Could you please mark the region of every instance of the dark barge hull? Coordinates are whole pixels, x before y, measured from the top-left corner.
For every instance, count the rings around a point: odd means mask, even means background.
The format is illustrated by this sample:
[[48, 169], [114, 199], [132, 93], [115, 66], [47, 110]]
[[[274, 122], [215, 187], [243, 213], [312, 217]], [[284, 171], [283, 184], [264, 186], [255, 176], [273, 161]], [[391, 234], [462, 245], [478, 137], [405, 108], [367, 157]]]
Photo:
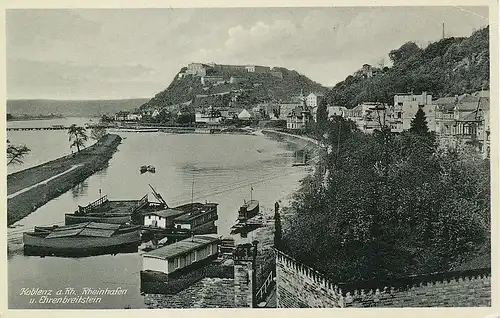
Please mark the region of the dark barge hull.
[[71, 248], [66, 249], [64, 248], [59, 248], [41, 247], [25, 245], [24, 248], [24, 256], [39, 256], [43, 257], [47, 256], [70, 257], [83, 257], [103, 255], [111, 255], [133, 253], [137, 253], [139, 250], [140, 243], [130, 243], [116, 246], [104, 247], [94, 247], [77, 249]]
[[[77, 225], [53, 228], [54, 233], [45, 227], [36, 227], [34, 232], [27, 232], [23, 233], [23, 238], [24, 250], [26, 254], [47, 255], [78, 255], [83, 256], [101, 254], [101, 253], [108, 254], [109, 252], [118, 251], [125, 247], [128, 248], [135, 245], [137, 249], [141, 242], [140, 230], [139, 226], [131, 226], [123, 228], [118, 228], [114, 227], [110, 224], [99, 224], [102, 230], [94, 228], [87, 228], [91, 223], [81, 226]], [[116, 231], [112, 234], [103, 234], [103, 230], [109, 232], [106, 228]], [[74, 233], [63, 233], [72, 231]], [[56, 236], [52, 236], [55, 232]], [[57, 234], [58, 232], [64, 234]]]
[[175, 294], [189, 287], [193, 284], [202, 279], [207, 277], [228, 278], [234, 278], [234, 271], [232, 266], [222, 266], [217, 264], [213, 264], [213, 261], [217, 259], [217, 254], [216, 254], [169, 274], [150, 270], [140, 270], [140, 287], [141, 293], [166, 294]]
[[65, 214], [65, 225], [71, 225], [80, 223], [91, 222], [107, 223], [114, 224], [123, 224], [131, 221], [131, 214], [107, 216], [103, 214], [99, 215], [83, 215], [69, 214]]

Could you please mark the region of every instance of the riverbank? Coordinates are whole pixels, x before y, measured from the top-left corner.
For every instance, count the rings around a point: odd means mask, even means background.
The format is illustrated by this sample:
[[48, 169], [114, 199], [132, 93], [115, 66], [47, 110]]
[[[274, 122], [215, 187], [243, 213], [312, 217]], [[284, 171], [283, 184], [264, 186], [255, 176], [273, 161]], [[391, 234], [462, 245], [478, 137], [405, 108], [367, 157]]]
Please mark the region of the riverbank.
[[106, 167], [113, 154], [116, 150], [121, 141], [121, 137], [113, 134], [108, 134], [96, 143], [76, 154], [62, 157], [38, 166], [14, 173], [7, 176], [7, 193], [8, 197], [7, 206], [7, 224], [10, 225], [30, 214], [39, 207], [69, 190], [92, 175], [96, 172]]
[[[258, 241], [258, 250], [256, 262], [256, 280], [257, 290], [262, 286], [272, 271], [275, 274], [276, 265], [274, 251], [274, 237], [275, 229], [274, 214], [269, 214], [264, 216], [264, 226], [255, 230], [249, 236]], [[268, 129], [262, 129], [262, 134], [279, 141], [295, 145], [299, 149], [308, 151], [313, 154], [313, 158], [318, 158], [322, 148], [319, 142], [311, 138], [305, 137]], [[296, 192], [290, 194], [285, 198], [275, 198], [281, 203], [280, 213], [282, 228], [286, 228], [291, 221], [291, 217], [293, 210], [290, 205]], [[266, 307], [272, 306], [273, 300], [271, 299], [275, 296], [272, 291], [268, 294]]]
[[308, 149], [308, 150], [322, 148], [323, 146], [319, 141], [309, 137], [298, 135], [288, 133], [275, 130], [267, 129], [262, 129], [261, 132], [265, 135], [272, 137], [278, 138], [279, 140], [287, 142], [291, 142], [295, 144]]

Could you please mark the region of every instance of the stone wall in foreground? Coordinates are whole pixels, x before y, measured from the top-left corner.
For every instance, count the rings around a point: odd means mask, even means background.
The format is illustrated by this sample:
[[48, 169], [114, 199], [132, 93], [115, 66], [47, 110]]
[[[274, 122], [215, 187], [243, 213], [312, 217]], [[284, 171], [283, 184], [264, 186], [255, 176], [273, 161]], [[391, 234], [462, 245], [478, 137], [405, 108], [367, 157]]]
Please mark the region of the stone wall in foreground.
[[284, 308], [317, 307], [336, 308], [353, 307], [491, 307], [491, 272], [489, 268], [485, 269], [417, 275], [393, 280], [360, 282], [356, 284], [335, 284], [323, 275], [311, 268], [276, 250], [277, 282], [277, 306]]

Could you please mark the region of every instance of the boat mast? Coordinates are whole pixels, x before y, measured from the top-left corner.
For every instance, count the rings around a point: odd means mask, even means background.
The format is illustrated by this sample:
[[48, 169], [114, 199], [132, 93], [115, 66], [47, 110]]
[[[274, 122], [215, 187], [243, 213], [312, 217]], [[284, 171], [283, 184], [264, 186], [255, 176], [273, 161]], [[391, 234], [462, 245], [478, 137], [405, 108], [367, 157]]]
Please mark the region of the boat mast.
[[193, 208], [194, 201], [194, 173], [193, 175], [192, 185], [191, 198], [191, 209], [193, 213], [194, 207]]
[[253, 197], [253, 187], [251, 184], [251, 200], [249, 201], [252, 201]]

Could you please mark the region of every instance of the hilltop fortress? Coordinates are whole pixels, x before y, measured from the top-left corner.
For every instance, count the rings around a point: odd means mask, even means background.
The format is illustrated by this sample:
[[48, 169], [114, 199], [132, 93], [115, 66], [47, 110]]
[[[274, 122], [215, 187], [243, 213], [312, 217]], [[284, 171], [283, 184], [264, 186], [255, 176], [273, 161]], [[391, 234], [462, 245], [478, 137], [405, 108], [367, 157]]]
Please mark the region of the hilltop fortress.
[[274, 70], [270, 67], [266, 66], [252, 65], [227, 65], [211, 63], [203, 64], [205, 63], [189, 63], [185, 71], [179, 73], [179, 79], [186, 75], [190, 75], [202, 77], [218, 75], [221, 76], [228, 74], [241, 72], [252, 73], [268, 73], [276, 77], [281, 78], [283, 77], [282, 72]]

